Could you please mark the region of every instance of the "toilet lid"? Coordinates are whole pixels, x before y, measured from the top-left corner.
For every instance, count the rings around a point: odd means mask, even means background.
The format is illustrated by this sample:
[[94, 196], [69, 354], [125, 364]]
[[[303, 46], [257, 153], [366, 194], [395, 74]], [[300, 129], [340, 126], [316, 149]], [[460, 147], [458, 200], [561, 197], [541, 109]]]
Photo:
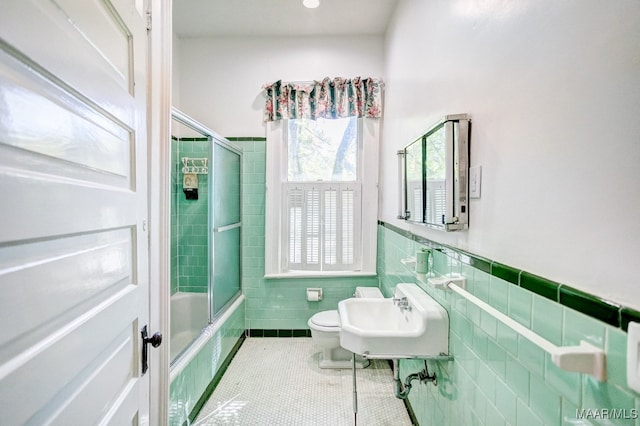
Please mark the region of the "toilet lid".
[[313, 315], [311, 319], [313, 323], [320, 326], [329, 327], [339, 327], [340, 323], [339, 315], [337, 310], [332, 310], [326, 311], [319, 312]]

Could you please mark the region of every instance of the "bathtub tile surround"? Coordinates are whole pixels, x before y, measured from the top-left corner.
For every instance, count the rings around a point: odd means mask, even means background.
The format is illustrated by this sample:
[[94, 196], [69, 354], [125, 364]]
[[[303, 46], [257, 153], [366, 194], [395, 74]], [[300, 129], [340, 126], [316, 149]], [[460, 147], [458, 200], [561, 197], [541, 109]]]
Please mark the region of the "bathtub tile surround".
[[172, 157], [173, 161], [171, 175], [172, 182], [171, 207], [171, 245], [172, 261], [171, 291], [173, 295], [176, 291], [191, 292], [206, 292], [208, 285], [208, 193], [209, 175], [198, 175], [199, 200], [186, 200], [182, 188], [182, 157], [208, 157], [211, 144], [207, 138], [172, 138]]
[[[422, 385], [413, 388], [409, 400], [420, 424], [469, 424], [486, 425], [507, 424], [530, 425], [607, 424], [640, 426], [637, 418], [640, 396], [626, 387], [626, 331], [629, 321], [640, 321], [638, 312], [589, 295], [562, 284], [449, 247], [437, 244], [408, 232], [381, 222], [378, 228], [378, 273], [383, 293], [389, 297], [398, 282], [416, 282], [416, 277], [411, 268], [403, 265], [400, 260], [414, 255], [418, 249], [432, 247], [434, 271], [436, 275], [457, 272], [467, 277], [467, 291], [556, 344], [566, 345], [585, 340], [606, 351], [608, 380], [602, 384], [589, 376], [560, 370], [551, 361], [549, 355], [477, 307], [454, 293], [418, 282], [422, 288], [446, 308], [450, 316], [450, 350], [455, 360], [447, 362], [428, 362], [429, 370], [438, 373], [438, 386]], [[401, 361], [401, 377], [423, 368], [421, 361]], [[618, 409], [618, 417], [594, 418], [593, 413], [601, 414], [605, 410]], [[580, 413], [591, 408], [592, 418], [579, 418]], [[471, 409], [459, 410], [463, 406]]]
[[210, 386], [220, 377], [229, 358], [233, 357], [237, 345], [244, 335], [245, 325], [245, 303], [241, 302], [239, 307], [230, 315], [228, 319], [204, 332], [209, 338], [191, 360], [177, 372], [172, 367], [171, 372], [169, 411], [169, 425], [174, 426], [180, 426], [193, 419], [199, 408], [198, 405], [204, 403], [212, 390]]
[[[336, 309], [339, 301], [352, 296], [357, 286], [378, 286], [377, 277], [296, 279], [264, 279], [265, 251], [265, 221], [265, 181], [266, 159], [266, 137], [229, 137], [229, 139], [243, 148], [243, 194], [242, 277], [243, 293], [246, 298], [246, 318], [249, 335], [271, 335], [275, 332], [285, 334], [291, 329], [292, 335], [308, 329], [307, 321], [314, 313], [325, 310]], [[306, 297], [306, 287], [323, 287], [323, 300], [318, 302], [307, 302]]]

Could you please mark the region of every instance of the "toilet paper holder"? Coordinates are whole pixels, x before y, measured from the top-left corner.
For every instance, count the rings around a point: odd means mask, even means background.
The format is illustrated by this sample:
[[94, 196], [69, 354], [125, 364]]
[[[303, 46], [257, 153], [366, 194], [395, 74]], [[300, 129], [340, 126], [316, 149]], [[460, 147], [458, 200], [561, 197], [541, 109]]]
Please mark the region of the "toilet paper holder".
[[307, 288], [306, 291], [307, 301], [321, 301], [323, 297], [323, 289], [321, 288]]

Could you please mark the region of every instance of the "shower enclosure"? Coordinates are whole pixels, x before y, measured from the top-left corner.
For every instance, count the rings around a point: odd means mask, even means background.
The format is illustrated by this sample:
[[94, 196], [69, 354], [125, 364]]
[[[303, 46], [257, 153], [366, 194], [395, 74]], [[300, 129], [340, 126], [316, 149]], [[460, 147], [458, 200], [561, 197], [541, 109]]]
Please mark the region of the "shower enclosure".
[[170, 321], [170, 355], [172, 364], [183, 354], [206, 327], [213, 322], [241, 293], [240, 277], [241, 207], [241, 173], [242, 153], [240, 149], [225, 139], [176, 109], [172, 109], [171, 172], [172, 185], [171, 210], [171, 298]]

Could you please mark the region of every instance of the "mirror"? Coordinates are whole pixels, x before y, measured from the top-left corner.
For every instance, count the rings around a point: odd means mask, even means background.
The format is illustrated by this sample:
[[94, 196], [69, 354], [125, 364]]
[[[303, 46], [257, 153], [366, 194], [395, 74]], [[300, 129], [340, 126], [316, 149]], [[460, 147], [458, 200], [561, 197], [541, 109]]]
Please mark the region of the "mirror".
[[424, 141], [420, 138], [405, 148], [405, 166], [406, 184], [406, 219], [415, 222], [423, 222], [424, 218], [423, 171], [422, 165], [424, 161], [423, 155], [424, 151], [422, 146]]
[[466, 114], [448, 115], [419, 138], [408, 145], [399, 153], [403, 158], [401, 165], [404, 170], [403, 177], [404, 211], [399, 217], [412, 222], [423, 223], [430, 227], [447, 231], [468, 229], [468, 181], [470, 120]]

